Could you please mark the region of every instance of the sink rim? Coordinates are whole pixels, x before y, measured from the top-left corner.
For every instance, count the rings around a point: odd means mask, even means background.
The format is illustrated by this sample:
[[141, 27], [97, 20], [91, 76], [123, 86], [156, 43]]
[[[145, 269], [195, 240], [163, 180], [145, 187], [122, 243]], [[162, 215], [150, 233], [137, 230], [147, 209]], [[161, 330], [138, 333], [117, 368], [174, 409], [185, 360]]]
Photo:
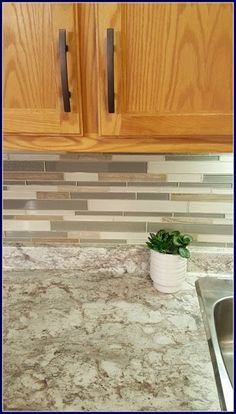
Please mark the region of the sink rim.
[[[215, 320], [216, 308], [219, 303], [229, 300], [232, 300], [233, 303], [233, 296], [225, 296], [215, 302], [213, 308], [214, 327], [215, 328], [216, 338], [219, 350], [224, 364], [225, 370], [230, 381], [232, 387], [234, 387], [234, 381], [232, 381], [231, 380], [230, 376], [229, 376], [227, 368], [225, 362], [222, 350], [220, 344], [219, 338], [217, 332]], [[233, 341], [233, 331], [232, 333], [232, 343]], [[231, 379], [233, 380], [235, 378]]]
[[[225, 299], [233, 299], [233, 292], [232, 279], [227, 278], [203, 277], [196, 280], [195, 283], [197, 293], [203, 321], [205, 328], [208, 344], [212, 362], [217, 388], [220, 403], [223, 411], [234, 411], [234, 399], [233, 386], [231, 382], [227, 371], [225, 365], [219, 344], [215, 324], [214, 312], [216, 304]], [[223, 289], [217, 290], [215, 284], [221, 285], [225, 285], [225, 281], [228, 281], [231, 286], [231, 289]]]

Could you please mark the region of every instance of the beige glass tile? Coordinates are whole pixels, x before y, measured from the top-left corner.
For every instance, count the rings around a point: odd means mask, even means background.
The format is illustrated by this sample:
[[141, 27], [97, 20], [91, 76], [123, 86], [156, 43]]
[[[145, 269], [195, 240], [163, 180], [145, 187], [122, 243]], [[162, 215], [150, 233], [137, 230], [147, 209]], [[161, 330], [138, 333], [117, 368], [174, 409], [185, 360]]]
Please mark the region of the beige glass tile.
[[157, 174], [137, 173], [127, 173], [123, 172], [125, 173], [99, 173], [98, 176], [99, 181], [150, 181], [166, 182], [166, 175], [162, 174]]
[[191, 172], [191, 174], [202, 172], [200, 173], [205, 174], [233, 174], [233, 165], [228, 162], [211, 161], [207, 160], [206, 162], [201, 161], [197, 162], [189, 161], [180, 161], [182, 162], [175, 161], [155, 162], [151, 162], [153, 161], [148, 162], [148, 168], [147, 173], [161, 173], [168, 174], [183, 173], [187, 173]]
[[51, 229], [50, 221], [37, 221], [29, 220], [31, 221], [22, 220], [16, 221], [18, 220], [4, 220], [3, 225], [4, 230], [7, 231], [50, 231]]
[[176, 201], [206, 201], [206, 202], [210, 201], [214, 202], [219, 201], [223, 201], [232, 202], [232, 195], [228, 194], [171, 194], [171, 200]]
[[11, 191], [3, 191], [3, 199], [7, 200], [8, 199], [17, 199], [15, 200], [22, 199], [36, 199], [36, 192], [32, 191], [26, 191], [26, 186], [24, 192], [20, 191], [15, 191], [17, 190]]
[[70, 193], [68, 192], [58, 192], [40, 191], [42, 192], [37, 192], [36, 197], [37, 195], [37, 199], [42, 200], [49, 200], [58, 199], [56, 200], [63, 199], [69, 199], [70, 197]]
[[122, 211], [133, 211], [162, 212], [188, 212], [188, 206], [187, 202], [180, 202], [182, 201], [177, 202], [166, 200], [118, 200], [120, 201], [114, 200], [109, 200], [109, 206], [107, 206], [107, 202], [104, 200], [88, 200], [88, 210], [104, 211], [107, 208], [109, 208], [109, 211], [117, 211], [118, 207]]
[[189, 202], [189, 212], [192, 213], [198, 212], [213, 213], [220, 213], [227, 214], [232, 213], [233, 209], [233, 207], [232, 203], [226, 203], [220, 202], [216, 203], [208, 202]]
[[198, 242], [202, 242], [225, 243], [232, 243], [233, 241], [233, 236], [231, 235], [217, 234], [211, 235], [213, 234], [198, 234], [197, 236], [197, 240]]
[[97, 181], [98, 179], [98, 175], [97, 173], [93, 173], [75, 172], [67, 172], [69, 173], [64, 173], [64, 180], [67, 181]]
[[203, 179], [203, 174], [194, 174], [190, 173], [186, 174], [178, 173], [173, 174], [167, 173], [166, 178], [167, 176], [166, 181], [169, 182], [178, 182], [201, 183]]

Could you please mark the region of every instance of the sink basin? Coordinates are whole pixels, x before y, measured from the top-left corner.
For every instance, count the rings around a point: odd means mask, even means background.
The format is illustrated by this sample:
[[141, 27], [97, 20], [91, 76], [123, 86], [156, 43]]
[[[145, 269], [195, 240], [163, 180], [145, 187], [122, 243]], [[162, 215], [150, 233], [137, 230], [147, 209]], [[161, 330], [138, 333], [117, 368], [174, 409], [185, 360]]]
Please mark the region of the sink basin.
[[198, 279], [195, 283], [201, 312], [205, 329], [211, 358], [213, 366], [220, 404], [223, 411], [234, 411], [233, 376], [233, 288], [232, 279], [226, 278], [204, 277]]
[[214, 316], [215, 326], [217, 337], [218, 342], [221, 353], [226, 369], [232, 385], [233, 385], [233, 301], [232, 297], [222, 299], [215, 304], [214, 309]]

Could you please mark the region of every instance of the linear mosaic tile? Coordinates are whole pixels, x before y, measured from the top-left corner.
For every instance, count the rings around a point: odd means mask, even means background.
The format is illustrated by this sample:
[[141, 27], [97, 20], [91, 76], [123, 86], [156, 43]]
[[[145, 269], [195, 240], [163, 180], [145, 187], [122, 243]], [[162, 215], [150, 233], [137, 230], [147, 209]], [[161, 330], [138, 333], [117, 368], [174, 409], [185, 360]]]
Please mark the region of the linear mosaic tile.
[[232, 198], [233, 168], [233, 154], [107, 154], [43, 153], [11, 152], [4, 154], [4, 244], [22, 243], [29, 245], [64, 245], [73, 244], [87, 246], [95, 245], [144, 244], [149, 231], [157, 231], [162, 228], [177, 229], [192, 234], [196, 246], [232, 246], [232, 220], [233, 202]]
[[4, 165], [3, 166], [5, 171], [45, 171], [45, 164], [44, 162], [36, 161], [4, 161]]
[[55, 162], [46, 162], [46, 171], [72, 172], [114, 172], [124, 172], [122, 171], [131, 172], [147, 172], [147, 163], [141, 162], [114, 162], [82, 161], [72, 162], [70, 161], [66, 162], [60, 161]]
[[149, 193], [137, 193], [137, 199], [140, 200], [169, 200], [170, 197], [169, 194], [161, 193], [151, 193], [147, 192]]
[[74, 199], [100, 199], [104, 200], [109, 199], [119, 199], [117, 200], [124, 199], [134, 199], [136, 198], [135, 193], [131, 193], [123, 192], [124, 193], [116, 192], [89, 192], [83, 193], [85, 192], [82, 192], [78, 193], [71, 193], [71, 198]]
[[[218, 226], [216, 225], [206, 224], [202, 225], [201, 223], [193, 224], [185, 224], [181, 223], [181, 230], [185, 233], [191, 234], [194, 233], [207, 234], [211, 235], [214, 234], [218, 234]], [[147, 227], [147, 231], [150, 232], [156, 232], [160, 230], [163, 226], [162, 224], [158, 223], [148, 223]], [[221, 234], [230, 235], [232, 231], [232, 230], [231, 226], [221, 225]], [[167, 223], [166, 228], [172, 231], [177, 230], [178, 230], [179, 224], [177, 223]]]
[[221, 174], [223, 175], [216, 175], [210, 174], [212, 175], [204, 174], [203, 178], [203, 182], [206, 183], [233, 183], [233, 177], [232, 173], [231, 175]]
[[126, 231], [135, 232], [146, 232], [146, 223], [132, 222], [105, 222], [87, 221], [89, 222], [83, 221], [59, 221], [51, 223], [51, 230], [68, 231], [84, 230], [89, 231], [108, 231], [115, 232], [113, 231], [122, 232]]
[[39, 191], [36, 193], [37, 199], [42, 200], [60, 199], [69, 199], [70, 197], [70, 193], [68, 192], [62, 192], [57, 191], [53, 192], [48, 191], [42, 192], [44, 191]]
[[60, 173], [48, 172], [37, 172], [33, 171], [25, 172], [20, 171], [18, 172], [8, 171], [4, 170], [4, 180], [15, 180], [13, 181], [20, 180], [32, 180], [36, 181], [41, 180], [47, 181], [54, 180], [64, 180], [64, 174], [59, 172]]
[[[164, 212], [168, 211], [175, 212], [188, 212], [188, 202], [172, 202], [168, 200], [129, 200], [125, 201], [120, 199], [119, 206], [122, 211], [139, 211], [156, 212], [154, 211]], [[88, 200], [88, 210], [96, 210], [100, 211], [105, 209], [107, 204], [105, 200]], [[112, 200], [109, 203], [109, 211], [113, 211], [117, 209], [117, 202]]]
[[223, 174], [233, 173], [233, 167], [231, 163], [222, 161], [223, 162], [209, 161], [210, 160], [194, 162], [196, 161], [184, 161], [180, 160], [180, 161], [152, 162], [152, 161], [148, 163], [148, 168], [147, 173], [175, 173], [178, 169], [180, 165], [178, 164], [181, 162], [181, 169], [182, 173], [186, 173], [188, 174], [190, 170], [192, 173], [197, 173], [200, 171], [204, 174], [210, 174], [215, 173], [219, 174], [219, 172]]
[[171, 194], [171, 200], [176, 201], [180, 200], [181, 201], [227, 201], [232, 202], [232, 195], [218, 194], [179, 194], [173, 193], [175, 194]]
[[76, 201], [72, 200], [31, 200], [33, 199], [27, 200], [20, 200], [14, 199], [16, 200], [4, 200], [4, 208], [9, 209], [13, 209], [36, 210], [67, 210], [65, 209], [72, 210], [78, 209], [82, 210], [82, 209], [86, 210], [87, 208], [87, 202], [84, 200], [80, 200]]

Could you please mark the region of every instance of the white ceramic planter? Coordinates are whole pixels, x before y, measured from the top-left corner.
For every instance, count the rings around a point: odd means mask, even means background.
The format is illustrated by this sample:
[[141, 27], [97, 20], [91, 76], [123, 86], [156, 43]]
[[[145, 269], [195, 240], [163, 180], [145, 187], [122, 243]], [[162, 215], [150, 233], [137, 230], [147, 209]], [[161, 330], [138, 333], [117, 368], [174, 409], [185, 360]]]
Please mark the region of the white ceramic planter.
[[182, 288], [182, 284], [185, 279], [187, 267], [187, 259], [177, 255], [164, 254], [151, 250], [150, 263], [150, 275], [154, 283], [154, 287], [159, 291], [165, 293], [172, 293], [176, 292]]

